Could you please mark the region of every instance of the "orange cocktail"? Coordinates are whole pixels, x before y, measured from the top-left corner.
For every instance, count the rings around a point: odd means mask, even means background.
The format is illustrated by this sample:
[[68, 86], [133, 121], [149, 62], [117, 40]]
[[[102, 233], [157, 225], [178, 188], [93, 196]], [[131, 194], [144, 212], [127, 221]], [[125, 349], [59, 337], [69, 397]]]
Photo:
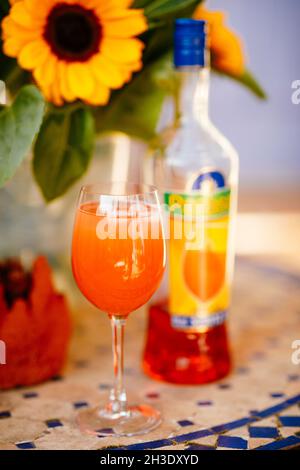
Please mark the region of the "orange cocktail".
[[111, 319], [113, 339], [114, 386], [110, 393], [109, 403], [103, 408], [87, 409], [79, 414], [78, 423], [81, 430], [94, 435], [130, 436], [147, 432], [156, 427], [161, 421], [159, 412], [148, 405], [128, 406], [126, 393], [123, 383], [123, 344], [125, 323], [129, 313], [145, 304], [156, 290], [162, 278], [165, 265], [165, 244], [159, 200], [155, 188], [123, 183], [112, 183], [108, 184], [89, 185], [82, 188], [75, 217], [72, 251], [72, 264], [74, 276], [81, 291], [88, 300], [101, 310], [106, 312]]
[[[87, 299], [100, 309], [110, 314], [121, 315], [126, 315], [145, 304], [158, 287], [164, 268], [164, 242], [158, 214], [152, 207], [140, 203], [137, 208], [134, 204], [122, 204], [110, 213], [104, 214], [97, 202], [88, 202], [79, 206], [76, 214], [73, 242], [73, 255], [72, 259], [73, 271], [78, 286]], [[151, 238], [151, 234], [156, 234], [156, 238]]]

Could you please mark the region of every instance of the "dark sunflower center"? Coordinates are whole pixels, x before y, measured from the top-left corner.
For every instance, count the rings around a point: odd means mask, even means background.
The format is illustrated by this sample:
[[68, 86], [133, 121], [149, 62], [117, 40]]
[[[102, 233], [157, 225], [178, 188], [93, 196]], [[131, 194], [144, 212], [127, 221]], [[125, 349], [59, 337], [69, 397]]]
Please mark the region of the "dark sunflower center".
[[86, 61], [93, 55], [99, 51], [99, 46], [101, 38], [101, 26], [98, 18], [94, 12], [79, 5], [73, 5], [61, 3], [55, 6], [49, 14], [44, 34], [44, 36], [55, 54], [60, 58], [69, 61]]

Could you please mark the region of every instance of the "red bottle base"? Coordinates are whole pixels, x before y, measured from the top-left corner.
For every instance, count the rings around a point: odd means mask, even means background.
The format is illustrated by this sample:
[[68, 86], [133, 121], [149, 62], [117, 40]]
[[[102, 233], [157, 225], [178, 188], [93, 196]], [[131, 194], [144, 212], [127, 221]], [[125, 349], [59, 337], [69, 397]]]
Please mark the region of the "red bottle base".
[[226, 323], [215, 327], [203, 333], [190, 333], [174, 330], [170, 323], [170, 317], [166, 310], [157, 305], [150, 307], [149, 314], [148, 335], [144, 353], [143, 368], [146, 374], [157, 380], [165, 381], [178, 384], [202, 384], [215, 381], [227, 375], [231, 369], [231, 361], [228, 344]]

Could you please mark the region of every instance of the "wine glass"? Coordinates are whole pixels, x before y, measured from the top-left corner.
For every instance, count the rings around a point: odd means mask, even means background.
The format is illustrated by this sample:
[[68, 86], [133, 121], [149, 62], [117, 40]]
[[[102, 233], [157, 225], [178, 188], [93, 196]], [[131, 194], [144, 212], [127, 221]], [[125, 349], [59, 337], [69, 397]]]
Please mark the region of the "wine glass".
[[145, 433], [155, 428], [161, 421], [160, 413], [147, 405], [128, 406], [123, 380], [123, 344], [125, 323], [129, 314], [146, 303], [157, 289], [162, 278], [165, 266], [165, 241], [163, 231], [162, 216], [157, 192], [154, 187], [136, 184], [120, 183], [102, 183], [83, 186], [79, 198], [75, 219], [72, 248], [72, 268], [77, 285], [86, 298], [99, 309], [106, 312], [111, 320], [113, 341], [114, 386], [111, 391], [108, 404], [104, 407], [98, 407], [81, 412], [78, 416], [78, 423], [81, 430], [91, 434], [101, 434], [123, 436], [129, 436]]

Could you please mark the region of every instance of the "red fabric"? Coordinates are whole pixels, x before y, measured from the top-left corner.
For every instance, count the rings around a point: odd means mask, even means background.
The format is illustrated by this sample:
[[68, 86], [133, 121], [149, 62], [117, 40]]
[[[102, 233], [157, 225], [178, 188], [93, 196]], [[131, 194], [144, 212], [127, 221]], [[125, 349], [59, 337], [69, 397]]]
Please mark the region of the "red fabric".
[[69, 310], [64, 297], [56, 293], [52, 284], [50, 267], [44, 257], [38, 257], [34, 263], [32, 275], [32, 286], [28, 301], [17, 299], [11, 309], [6, 306], [1, 285], [0, 286], [0, 339], [6, 343], [6, 365], [0, 365], [0, 388], [10, 388], [18, 385], [22, 386], [35, 384], [50, 378], [58, 373], [63, 365], [66, 355], [71, 332], [71, 322]]

